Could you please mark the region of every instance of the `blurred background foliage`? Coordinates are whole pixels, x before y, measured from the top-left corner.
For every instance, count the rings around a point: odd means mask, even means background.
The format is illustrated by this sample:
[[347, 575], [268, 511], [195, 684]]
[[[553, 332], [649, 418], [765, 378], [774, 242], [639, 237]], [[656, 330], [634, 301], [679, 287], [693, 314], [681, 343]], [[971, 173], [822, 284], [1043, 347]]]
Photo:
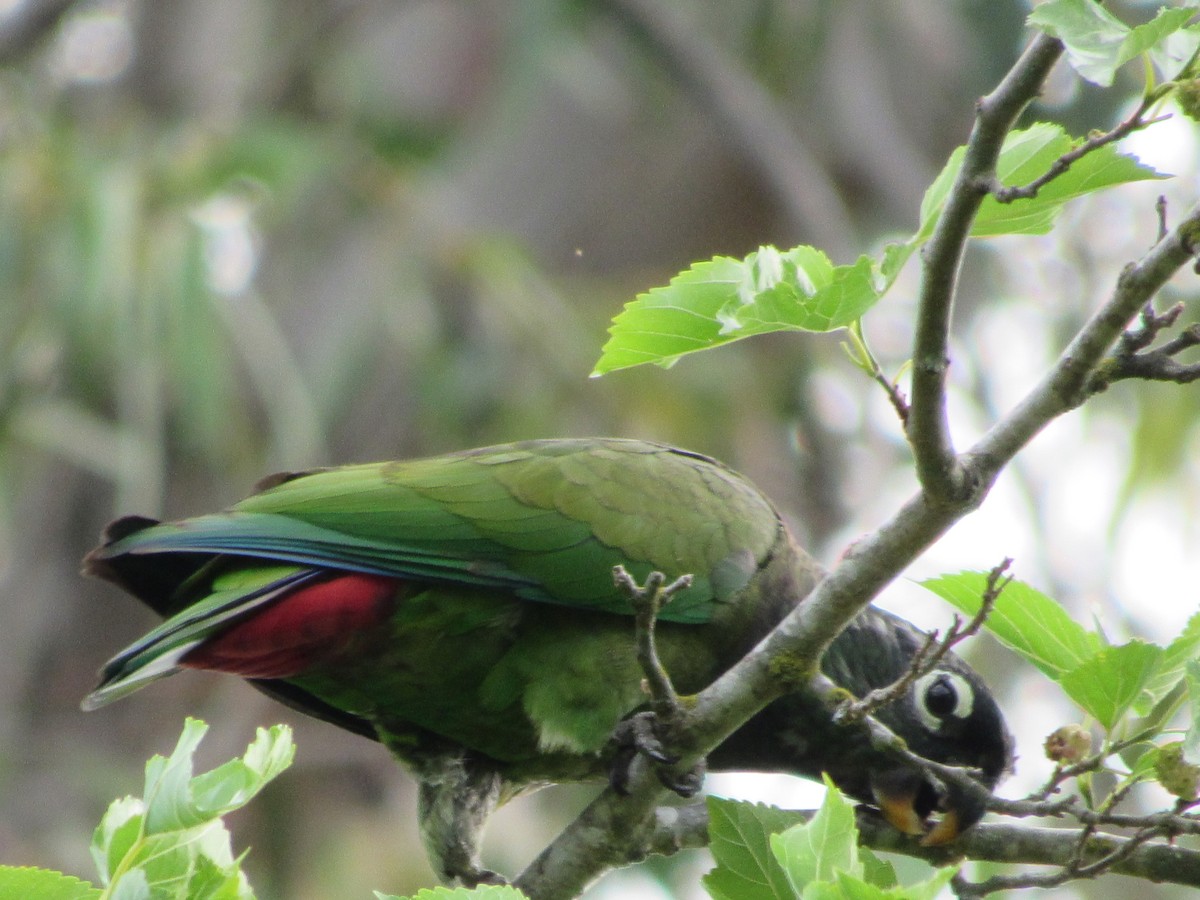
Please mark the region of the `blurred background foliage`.
[[[522, 437], [609, 434], [659, 439], [715, 454], [754, 477], [792, 517], [820, 557], [830, 559], [913, 488], [902, 438], [882, 395], [847, 365], [832, 338], [766, 337], [661, 370], [588, 378], [610, 320], [624, 302], [701, 257], [813, 242], [844, 263], [897, 230], [912, 229], [923, 189], [970, 127], [972, 104], [1009, 65], [1022, 44], [1026, 4], [1015, 0], [745, 0], [681, 5], [657, 0], [4, 0], [0, 23], [0, 861], [90, 873], [86, 839], [109, 798], [137, 787], [144, 758], [169, 749], [187, 712], [215, 723], [202, 754], [217, 762], [235, 754], [258, 723], [295, 722], [298, 766], [232, 823], [263, 898], [368, 897], [371, 887], [404, 893], [432, 880], [414, 835], [412, 787], [379, 748], [295, 717], [234, 680], [187, 675], [91, 717], [76, 707], [103, 659], [150, 624], [151, 615], [76, 572], [106, 520], [123, 513], [184, 516], [233, 503], [266, 471], [441, 452]], [[1133, 578], [1114, 573], [1127, 513], [1150, 495], [1158, 550], [1194, 526], [1183, 515], [1195, 495], [1195, 391], [1123, 386], [1015, 471], [996, 504], [1017, 511], [954, 545], [951, 566], [990, 565], [1015, 552], [1021, 576], [1142, 630]], [[1057, 236], [975, 252], [968, 265], [955, 361], [955, 412], [964, 436], [1014, 399], [1120, 268], [1154, 238], [1153, 194], [1089, 200]], [[492, 827], [491, 865], [513, 871], [588, 797], [583, 789], [556, 789], [514, 806]], [[1105, 93], [1080, 89], [1065, 71], [1038, 111], [1079, 133], [1112, 122], [1137, 85]], [[895, 371], [907, 356], [911, 289], [901, 285], [867, 323], [879, 356]], [[705, 864], [696, 854], [680, 862], [655, 862], [618, 886], [681, 885]], [[1099, 516], [1078, 506], [1080, 471], [1114, 500]], [[1011, 662], [981, 660], [1001, 681]], [[1129, 3], [1121, 14], [1145, 18], [1151, 7]], [[1087, 442], [1086, 460], [1061, 451]]]

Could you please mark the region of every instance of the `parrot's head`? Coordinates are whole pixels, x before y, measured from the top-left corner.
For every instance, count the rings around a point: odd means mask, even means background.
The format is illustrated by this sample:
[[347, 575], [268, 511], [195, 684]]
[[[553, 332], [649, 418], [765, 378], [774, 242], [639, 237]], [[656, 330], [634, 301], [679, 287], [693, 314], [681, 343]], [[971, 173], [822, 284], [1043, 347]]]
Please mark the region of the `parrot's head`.
[[[924, 845], [944, 844], [979, 821], [985, 812], [986, 792], [940, 780], [902, 761], [893, 751], [874, 746], [863, 728], [832, 723], [828, 709], [807, 693], [787, 694], [748, 722], [708, 757], [713, 771], [789, 771], [816, 780], [827, 774], [843, 792], [879, 810], [888, 823], [906, 833], [920, 836]], [[915, 679], [903, 695], [873, 712], [873, 716], [902, 739], [910, 751], [930, 761], [971, 770], [975, 780], [990, 792], [1013, 766], [1013, 743], [996, 700], [977, 672], [950, 652], [932, 670]], [[860, 698], [873, 690], [890, 686], [907, 673], [927, 636], [904, 620], [870, 606], [839, 635], [822, 658], [821, 670], [835, 683]]]
[[[976, 780], [990, 791], [1010, 771], [1013, 761], [1013, 742], [994, 696], [978, 674], [959, 657], [948, 653], [932, 670], [915, 679], [904, 695], [874, 712], [875, 717], [903, 739], [911, 751], [924, 758], [944, 764], [973, 770]], [[861, 771], [850, 775], [844, 789], [877, 806], [893, 827], [910, 834], [921, 835], [925, 846], [946, 843], [977, 822], [986, 810], [983, 794], [953, 783], [935, 781], [925, 773], [901, 763], [886, 763], [873, 755]], [[832, 679], [858, 696], [895, 682], [908, 668], [927, 637], [906, 621], [870, 607], [832, 645], [822, 666]]]

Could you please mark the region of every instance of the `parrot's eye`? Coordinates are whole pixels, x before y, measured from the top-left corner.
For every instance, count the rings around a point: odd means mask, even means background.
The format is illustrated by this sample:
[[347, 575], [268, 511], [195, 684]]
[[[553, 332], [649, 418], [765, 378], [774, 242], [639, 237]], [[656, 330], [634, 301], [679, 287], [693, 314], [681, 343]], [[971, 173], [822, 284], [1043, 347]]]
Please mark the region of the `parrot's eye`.
[[930, 730], [938, 731], [946, 720], [951, 718], [963, 720], [971, 715], [973, 703], [973, 692], [969, 683], [959, 675], [944, 671], [934, 671], [923, 676], [914, 683], [914, 702], [921, 720]]

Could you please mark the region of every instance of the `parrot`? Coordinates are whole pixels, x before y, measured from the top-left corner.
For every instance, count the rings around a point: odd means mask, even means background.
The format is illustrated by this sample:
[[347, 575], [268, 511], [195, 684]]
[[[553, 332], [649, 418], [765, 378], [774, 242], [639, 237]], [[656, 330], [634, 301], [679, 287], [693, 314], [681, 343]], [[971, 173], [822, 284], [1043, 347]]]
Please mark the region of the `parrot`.
[[[291, 708], [384, 745], [417, 781], [421, 839], [436, 874], [447, 882], [471, 885], [503, 880], [480, 862], [479, 847], [487, 817], [503, 802], [551, 783], [614, 780], [614, 732], [650, 705], [637, 655], [631, 598], [614, 584], [613, 569], [622, 565], [634, 579], [692, 577], [657, 614], [655, 649], [675, 688], [683, 695], [699, 692], [740, 659], [809, 594], [825, 572], [799, 545], [783, 516], [757, 487], [722, 463], [699, 453], [634, 439], [594, 438], [525, 441], [412, 460], [356, 464], [268, 476], [249, 497], [224, 511], [166, 523], [137, 515], [116, 519], [84, 562], [84, 573], [116, 584], [165, 620], [107, 662], [82, 708], [95, 709], [184, 668], [234, 674]], [[929, 845], [950, 841], [983, 817], [981, 794], [936, 781], [838, 724], [809, 691], [795, 689], [763, 708], [708, 755], [709, 771], [783, 772], [832, 783]], [[978, 673], [952, 652], [874, 715], [923, 758], [968, 769], [990, 791], [1012, 767], [1013, 745], [999, 705]], [[869, 604], [822, 655], [821, 670], [837, 685], [859, 698], [904, 676], [927, 636], [905, 620]]]

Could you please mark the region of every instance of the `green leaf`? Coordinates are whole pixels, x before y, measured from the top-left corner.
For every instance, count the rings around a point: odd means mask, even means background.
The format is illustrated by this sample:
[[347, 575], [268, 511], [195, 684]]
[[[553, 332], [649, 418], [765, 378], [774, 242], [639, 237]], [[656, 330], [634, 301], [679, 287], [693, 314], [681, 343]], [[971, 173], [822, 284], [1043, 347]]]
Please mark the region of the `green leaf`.
[[1130, 708], [1161, 663], [1163, 652], [1162, 648], [1143, 641], [1135, 640], [1125, 644], [1104, 648], [1076, 668], [1063, 674], [1059, 682], [1068, 695], [1110, 732], [1123, 714]]
[[766, 246], [740, 260], [723, 256], [697, 263], [673, 278], [668, 286], [655, 288], [631, 301], [614, 320], [593, 376], [644, 363], [669, 366], [685, 355], [758, 334], [783, 330], [823, 332], [845, 327], [857, 319], [878, 300], [886, 279], [877, 272], [877, 263], [865, 256], [848, 266], [834, 266], [822, 252], [806, 245], [785, 252]]
[[77, 878], [53, 871], [28, 867], [0, 866], [0, 897], [18, 900], [98, 900], [101, 894], [100, 889]]
[[897, 900], [935, 900], [941, 895], [952, 879], [959, 872], [960, 866], [956, 864], [937, 868], [928, 879], [891, 891], [889, 896], [893, 897]]
[[890, 891], [843, 872], [837, 872], [833, 881], [812, 884], [802, 893], [802, 900], [888, 900], [893, 895]]
[[1190, 722], [1183, 741], [1183, 757], [1190, 764], [1200, 764], [1200, 660], [1188, 660], [1186, 667], [1186, 680], [1189, 704]]
[[276, 726], [270, 730], [258, 728], [255, 740], [251, 743], [242, 759], [232, 760], [207, 773], [195, 777], [191, 784], [191, 795], [194, 808], [205, 817], [219, 816], [243, 806], [269, 782], [289, 766], [294, 758], [295, 747], [290, 738], [290, 732], [282, 726]]
[[105, 898], [129, 900], [184, 896], [191, 900], [253, 900], [254, 895], [232, 852], [230, 836], [219, 816], [245, 804], [269, 781], [290, 764], [294, 751], [289, 729], [282, 725], [260, 730], [243, 757], [224, 764], [206, 773], [193, 777], [193, 756], [208, 726], [197, 720], [187, 719], [174, 752], [168, 757], [155, 756], [146, 765], [145, 799], [125, 798], [112, 803], [93, 836], [92, 853], [103, 880], [110, 886]]
[[880, 294], [884, 293], [894, 282], [905, 264], [918, 247], [918, 242], [914, 239], [902, 242], [890, 242], [885, 245], [879, 264], [880, 275], [883, 283], [880, 287]]
[[1126, 43], [1131, 58], [1146, 52], [1163, 81], [1171, 81], [1178, 77], [1200, 49], [1200, 25], [1186, 25], [1196, 12], [1194, 8], [1172, 9], [1161, 7], [1153, 21], [1134, 27]]
[[146, 802], [145, 833], [150, 834], [187, 828], [204, 821], [204, 817], [192, 811], [188, 790], [193, 771], [194, 751], [209, 727], [199, 720], [188, 718], [175, 748], [170, 757], [156, 755], [146, 762], [144, 796]]
[[794, 890], [807, 896], [805, 886], [815, 882], [833, 882], [838, 872], [843, 872], [859, 877], [864, 869], [858, 857], [858, 833], [856, 825], [854, 807], [826, 777], [826, 794], [821, 806], [810, 821], [795, 825], [783, 832], [770, 836], [770, 848], [785, 872]]
[[746, 900], [750, 898], [798, 898], [802, 900], [933, 900], [957, 871], [957, 866], [936, 870], [929, 880], [899, 888], [893, 867], [859, 845], [853, 805], [826, 779], [827, 793], [820, 809], [809, 821], [797, 812], [709, 797], [711, 847], [719, 867], [704, 877], [704, 885], [716, 900]]
[[1098, 3], [1087, 0], [1051, 0], [1035, 8], [1028, 18], [1028, 24], [1063, 42], [1069, 63], [1083, 78], [1102, 86], [1111, 86], [1116, 69], [1120, 64], [1121, 49], [1130, 29]]
[[709, 894], [717, 900], [791, 900], [794, 894], [787, 876], [775, 857], [770, 844], [771, 835], [785, 830], [804, 818], [795, 812], [762, 805], [708, 797], [710, 849], [718, 866], [703, 877], [702, 882]]
[[140, 869], [132, 869], [121, 876], [108, 890], [106, 900], [154, 900], [148, 878], [145, 872]]
[[898, 878], [894, 867], [891, 862], [880, 857], [867, 847], [859, 847], [858, 853], [863, 866], [863, 872], [864, 880], [873, 885], [886, 889], [894, 887], [898, 884]]
[[795, 895], [801, 900], [845, 900], [836, 884], [829, 882], [814, 882], [806, 885], [802, 893]]
[[[758, 334], [781, 331], [825, 332], [850, 325], [872, 307], [889, 288], [912, 253], [931, 236], [962, 164], [966, 148], [958, 147], [926, 193], [921, 207], [919, 231], [908, 241], [886, 245], [879, 260], [864, 255], [851, 265], [834, 266], [820, 250], [805, 245], [783, 252], [767, 245], [741, 260], [723, 256], [697, 263], [673, 278], [669, 284], [638, 295], [614, 320], [592, 376], [645, 363], [670, 366], [683, 356]], [[1003, 204], [989, 196], [983, 202], [970, 230], [973, 237], [1047, 233], [1065, 201], [1118, 184], [1163, 177], [1107, 144], [1081, 157], [1064, 173], [1043, 186], [1036, 197]], [[1059, 158], [1078, 144], [1060, 126], [1041, 123], [1008, 135], [997, 164], [997, 177], [1005, 186], [1024, 185], [1043, 175]]]
[[1103, 87], [1112, 85], [1117, 68], [1144, 53], [1149, 53], [1164, 79], [1173, 79], [1195, 52], [1200, 40], [1194, 27], [1186, 27], [1196, 10], [1187, 8], [1161, 9], [1151, 22], [1130, 28], [1093, 0], [1050, 0], [1035, 8], [1028, 18], [1030, 24], [1063, 42], [1069, 64], [1085, 79]]
[[1200, 655], [1200, 611], [1191, 616], [1182, 632], [1165, 648], [1159, 668], [1146, 684], [1141, 695], [1135, 704], [1135, 708], [1139, 715], [1149, 715], [1155, 705], [1178, 685], [1183, 678], [1185, 666], [1193, 659]]
[[[985, 626], [995, 637], [1056, 681], [1093, 657], [1102, 646], [1099, 638], [1072, 620], [1059, 604], [1028, 584], [1013, 579], [1001, 592]], [[987, 573], [965, 571], [924, 581], [922, 585], [969, 615], [977, 614], [987, 585]]]
[[[1166, 177], [1129, 156], [1120, 154], [1110, 143], [1090, 152], [1077, 161], [1065, 172], [1042, 187], [1036, 197], [1001, 203], [989, 196], [984, 200], [972, 225], [970, 236], [981, 238], [1012, 234], [1043, 234], [1049, 232], [1063, 205], [1071, 199], [1120, 184]], [[997, 165], [997, 177], [1003, 186], [1023, 186], [1043, 175], [1059, 158], [1083, 141], [1069, 137], [1059, 124], [1037, 123], [1028, 129], [1011, 132], [1005, 140]], [[966, 146], [959, 146], [951, 155], [947, 163], [925, 194], [921, 207], [921, 223], [914, 241], [924, 242], [931, 236], [963, 162]]]
[[[162, 832], [145, 836], [124, 861], [111, 889], [133, 890], [126, 882], [136, 886], [144, 881], [154, 896], [172, 896], [184, 887], [184, 896], [191, 898], [193, 881], [205, 889], [211, 888], [214, 879], [212, 868], [218, 866], [235, 885], [241, 884], [240, 875], [232, 865], [232, 858], [228, 848], [229, 836], [221, 823], [213, 822], [201, 828]], [[244, 890], [230, 895], [238, 900], [252, 900], [252, 893], [246, 885]], [[225, 844], [214, 854], [214, 846], [221, 840]]]
[[242, 759], [230, 761], [209, 772], [193, 777], [193, 755], [208, 726], [202, 722], [188, 718], [177, 745], [170, 758], [156, 756], [147, 763], [145, 795], [147, 799], [146, 833], [185, 829], [202, 823], [241, 807], [290, 764], [295, 755], [290, 730], [285, 726], [274, 726], [270, 731], [261, 728]]
[[219, 864], [209, 855], [198, 855], [187, 886], [187, 900], [239, 900], [244, 897], [253, 897], [244, 876], [233, 863]]
[[926, 880], [905, 886], [883, 887], [858, 878], [845, 872], [838, 872], [834, 882], [816, 883], [809, 885], [802, 895], [802, 900], [937, 900], [959, 869], [958, 864], [937, 869]]
[[94, 833], [90, 850], [102, 881], [107, 883], [118, 869], [122, 860], [127, 856], [135, 843], [141, 838], [145, 807], [140, 798], [126, 797], [112, 802]]

